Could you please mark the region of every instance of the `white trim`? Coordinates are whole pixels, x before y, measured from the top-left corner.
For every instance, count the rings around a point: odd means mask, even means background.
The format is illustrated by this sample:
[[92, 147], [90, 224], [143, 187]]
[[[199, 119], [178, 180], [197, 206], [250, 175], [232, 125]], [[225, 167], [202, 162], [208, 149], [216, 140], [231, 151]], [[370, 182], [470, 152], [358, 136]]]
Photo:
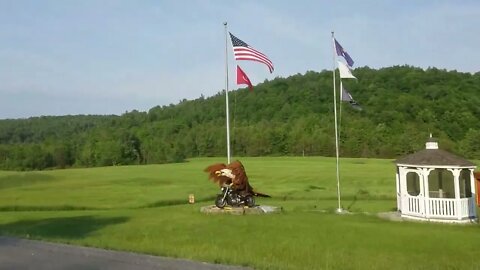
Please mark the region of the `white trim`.
[[478, 167], [476, 166], [464, 166], [446, 165], [423, 165], [405, 164], [397, 164], [398, 167], [413, 168], [411, 167], [418, 168], [434, 168], [432, 169], [439, 168], [443, 168], [448, 169], [446, 168], [453, 169], [474, 169]]

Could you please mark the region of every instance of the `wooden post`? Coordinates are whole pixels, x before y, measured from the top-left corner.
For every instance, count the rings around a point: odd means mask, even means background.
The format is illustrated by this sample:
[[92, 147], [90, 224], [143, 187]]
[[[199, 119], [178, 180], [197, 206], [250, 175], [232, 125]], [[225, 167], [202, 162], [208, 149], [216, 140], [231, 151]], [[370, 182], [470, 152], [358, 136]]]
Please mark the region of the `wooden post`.
[[194, 204], [195, 202], [194, 194], [189, 194], [189, 202], [190, 204]]

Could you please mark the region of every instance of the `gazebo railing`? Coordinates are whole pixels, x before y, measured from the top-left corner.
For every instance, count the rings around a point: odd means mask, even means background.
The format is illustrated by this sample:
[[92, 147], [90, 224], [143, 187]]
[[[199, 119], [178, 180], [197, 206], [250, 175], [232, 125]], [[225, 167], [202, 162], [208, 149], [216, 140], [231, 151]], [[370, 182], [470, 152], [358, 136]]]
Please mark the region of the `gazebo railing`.
[[428, 212], [427, 216], [432, 217], [440, 217], [455, 218], [456, 216], [455, 199], [435, 198], [430, 198], [426, 199], [429, 207], [428, 208]]
[[[432, 217], [455, 218], [466, 218], [474, 216], [475, 206], [475, 202], [473, 198], [449, 199], [441, 198], [443, 199], [433, 198], [428, 198], [428, 213], [427, 217]], [[458, 211], [456, 207], [458, 203]]]
[[402, 214], [404, 214], [426, 218], [435, 218], [458, 219], [468, 218], [474, 216], [475, 216], [476, 207], [474, 198], [449, 199], [445, 198], [426, 198], [415, 196], [406, 196], [403, 201], [402, 210]]
[[475, 216], [476, 209], [475, 200], [474, 198], [461, 198], [460, 201], [460, 213], [462, 217], [470, 217]]
[[406, 200], [403, 200], [404, 204], [405, 203], [402, 207], [402, 213], [404, 214], [408, 214], [418, 216], [423, 216], [423, 205], [419, 197], [407, 196], [406, 195]]

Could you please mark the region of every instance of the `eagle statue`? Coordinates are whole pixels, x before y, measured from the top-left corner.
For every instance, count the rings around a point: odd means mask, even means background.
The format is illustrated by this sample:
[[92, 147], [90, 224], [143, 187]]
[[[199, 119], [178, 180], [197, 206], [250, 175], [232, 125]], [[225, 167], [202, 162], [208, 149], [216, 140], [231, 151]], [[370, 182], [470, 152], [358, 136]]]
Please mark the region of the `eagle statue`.
[[233, 190], [237, 191], [243, 195], [252, 195], [262, 197], [270, 197], [269, 195], [263, 194], [255, 191], [249, 183], [247, 174], [243, 165], [240, 161], [237, 160], [227, 165], [223, 163], [219, 163], [208, 166], [204, 171], [208, 173], [210, 178], [213, 182], [218, 183], [220, 187], [227, 185], [231, 185]]

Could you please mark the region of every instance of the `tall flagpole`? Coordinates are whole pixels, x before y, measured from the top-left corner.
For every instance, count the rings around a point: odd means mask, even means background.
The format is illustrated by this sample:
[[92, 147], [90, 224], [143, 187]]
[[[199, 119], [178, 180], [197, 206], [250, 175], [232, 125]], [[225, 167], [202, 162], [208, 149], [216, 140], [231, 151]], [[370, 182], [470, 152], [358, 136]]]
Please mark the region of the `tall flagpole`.
[[342, 124], [341, 126], [342, 120], [342, 113], [343, 95], [343, 87], [342, 78], [340, 78], [339, 81], [340, 81], [339, 98], [339, 111], [338, 128], [339, 148], [340, 148], [341, 134], [341, 130]]
[[332, 33], [333, 55], [333, 68], [332, 72], [333, 76], [333, 88], [334, 106], [335, 128], [335, 134], [336, 156], [336, 171], [337, 189], [338, 205], [337, 212], [342, 212], [341, 203], [340, 187], [339, 166], [339, 147], [338, 136], [337, 115], [337, 108], [336, 87], [336, 80], [335, 76], [336, 66], [336, 51], [335, 44], [334, 33], [332, 30], [331, 35]]
[[228, 78], [228, 48], [227, 50], [228, 44], [228, 39], [227, 22], [224, 22], [225, 32], [225, 88], [226, 108], [226, 118], [227, 148], [227, 162], [229, 165], [231, 156], [230, 153], [230, 136], [229, 117], [229, 108], [228, 91], [229, 87]]

